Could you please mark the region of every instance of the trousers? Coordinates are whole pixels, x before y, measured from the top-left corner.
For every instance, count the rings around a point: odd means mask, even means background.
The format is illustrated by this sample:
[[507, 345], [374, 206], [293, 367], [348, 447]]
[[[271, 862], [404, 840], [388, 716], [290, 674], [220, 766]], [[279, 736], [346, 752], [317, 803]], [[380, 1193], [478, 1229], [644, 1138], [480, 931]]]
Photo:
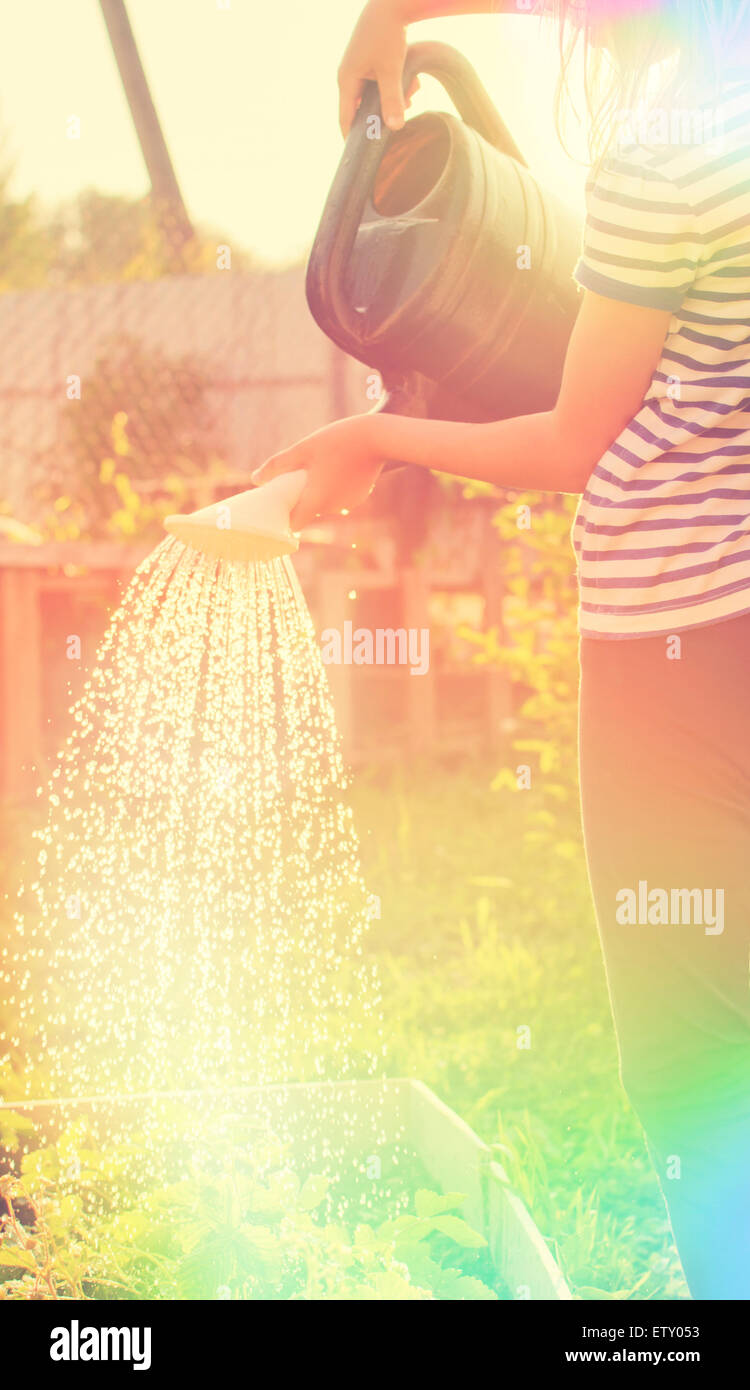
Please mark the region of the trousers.
[[641, 1123], [661, 1186], [691, 1297], [699, 1299], [750, 1299], [750, 614], [663, 637], [580, 641], [579, 765], [584, 843], [618, 1045], [621, 1081]]

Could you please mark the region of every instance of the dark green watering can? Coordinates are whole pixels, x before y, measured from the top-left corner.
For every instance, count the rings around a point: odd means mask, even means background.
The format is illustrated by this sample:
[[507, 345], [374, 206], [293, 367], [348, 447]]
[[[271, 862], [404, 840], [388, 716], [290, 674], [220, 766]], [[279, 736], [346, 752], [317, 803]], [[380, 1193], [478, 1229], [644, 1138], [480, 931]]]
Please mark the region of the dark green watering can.
[[538, 184], [469, 62], [451, 46], [427, 41], [408, 48], [404, 71], [405, 90], [416, 73], [430, 74], [441, 82], [461, 117], [434, 111], [414, 117], [396, 134], [381, 123], [378, 85], [368, 81], [320, 221], [307, 268], [306, 291], [309, 308], [322, 330], [344, 350], [380, 373], [386, 393], [380, 407], [392, 412], [466, 421], [484, 421], [552, 408], [557, 398], [566, 348], [580, 300], [571, 274], [580, 250], [580, 221]]

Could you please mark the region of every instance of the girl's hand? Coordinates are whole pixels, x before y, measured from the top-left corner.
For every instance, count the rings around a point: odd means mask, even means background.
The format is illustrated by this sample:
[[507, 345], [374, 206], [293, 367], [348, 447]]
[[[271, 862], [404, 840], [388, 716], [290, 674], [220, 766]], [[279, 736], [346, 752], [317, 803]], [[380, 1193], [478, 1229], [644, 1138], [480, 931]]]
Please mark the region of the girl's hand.
[[403, 126], [405, 110], [419, 85], [418, 77], [414, 79], [405, 96], [402, 87], [402, 76], [407, 44], [403, 0], [369, 0], [361, 14], [340, 64], [338, 74], [340, 98], [339, 117], [342, 134], [347, 135], [359, 105], [365, 80], [374, 79], [378, 82], [383, 120], [390, 129], [397, 130]]
[[385, 460], [377, 448], [377, 414], [368, 414], [344, 418], [313, 433], [289, 448], [270, 457], [252, 475], [252, 482], [261, 485], [282, 474], [300, 469], [308, 470], [308, 482], [290, 518], [293, 531], [299, 531], [319, 516], [340, 513], [362, 503], [369, 496]]

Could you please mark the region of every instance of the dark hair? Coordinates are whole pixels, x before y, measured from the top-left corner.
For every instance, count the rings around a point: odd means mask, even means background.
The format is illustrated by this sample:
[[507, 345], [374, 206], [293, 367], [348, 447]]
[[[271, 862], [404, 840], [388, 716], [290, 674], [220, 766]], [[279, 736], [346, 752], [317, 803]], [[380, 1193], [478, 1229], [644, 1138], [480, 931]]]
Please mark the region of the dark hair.
[[570, 66], [579, 44], [583, 44], [583, 76], [591, 162], [600, 163], [612, 142], [616, 123], [621, 112], [634, 111], [647, 100], [646, 93], [655, 68], [662, 68], [659, 98], [662, 102], [717, 101], [728, 70], [744, 62], [750, 81], [750, 0], [546, 0], [545, 9], [558, 19], [561, 68], [556, 99], [556, 125], [563, 143], [562, 118], [565, 101], [575, 110], [570, 93]]

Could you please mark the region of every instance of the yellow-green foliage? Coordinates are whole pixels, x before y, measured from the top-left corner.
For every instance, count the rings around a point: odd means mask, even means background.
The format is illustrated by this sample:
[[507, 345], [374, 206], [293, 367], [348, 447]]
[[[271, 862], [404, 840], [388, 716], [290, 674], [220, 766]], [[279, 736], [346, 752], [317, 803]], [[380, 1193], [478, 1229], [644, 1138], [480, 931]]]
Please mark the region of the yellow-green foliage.
[[[414, 1213], [404, 1211], [405, 1188], [392, 1204], [392, 1216], [371, 1223], [358, 1219], [356, 1205], [329, 1211], [329, 1180], [314, 1173], [302, 1181], [271, 1134], [251, 1147], [238, 1142], [220, 1143], [214, 1133], [202, 1136], [200, 1160], [191, 1160], [188, 1175], [145, 1185], [136, 1177], [145, 1137], [136, 1134], [128, 1144], [95, 1145], [83, 1119], [70, 1126], [55, 1143], [25, 1154], [20, 1177], [0, 1177], [0, 1193], [8, 1212], [0, 1221], [0, 1299], [117, 1299], [368, 1300], [497, 1299], [494, 1289], [467, 1269], [487, 1242], [457, 1214], [465, 1199], [462, 1193], [441, 1194], [421, 1187], [410, 1195]], [[64, 1189], [73, 1176], [74, 1190]], [[489, 1267], [483, 1254], [482, 1273]]]

